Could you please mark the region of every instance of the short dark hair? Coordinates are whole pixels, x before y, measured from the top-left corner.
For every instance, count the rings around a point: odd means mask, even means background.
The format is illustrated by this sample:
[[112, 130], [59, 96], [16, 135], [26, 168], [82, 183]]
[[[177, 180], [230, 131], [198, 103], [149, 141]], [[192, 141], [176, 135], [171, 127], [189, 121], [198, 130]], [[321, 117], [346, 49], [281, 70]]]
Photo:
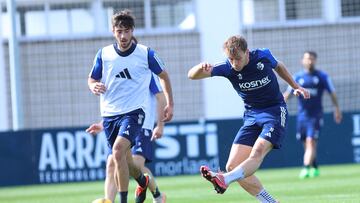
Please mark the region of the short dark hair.
[[317, 59], [317, 53], [314, 51], [308, 50], [303, 53], [305, 54], [307, 53], [312, 56], [316, 59]]
[[224, 43], [223, 46], [223, 50], [228, 54], [232, 55], [236, 55], [239, 50], [240, 52], [240, 50], [244, 52], [246, 51], [248, 47], [246, 39], [243, 36], [237, 35], [229, 37]]
[[135, 18], [132, 14], [131, 10], [127, 9], [120, 11], [116, 13], [112, 16], [112, 26], [115, 27], [124, 27], [128, 29], [131, 29], [135, 27]]

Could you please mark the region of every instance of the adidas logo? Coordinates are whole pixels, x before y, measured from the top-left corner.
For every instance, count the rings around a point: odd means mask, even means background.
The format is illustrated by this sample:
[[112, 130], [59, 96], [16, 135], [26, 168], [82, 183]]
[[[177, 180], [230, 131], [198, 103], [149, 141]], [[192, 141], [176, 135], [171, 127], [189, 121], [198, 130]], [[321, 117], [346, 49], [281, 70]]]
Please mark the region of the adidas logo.
[[124, 69], [124, 70], [118, 73], [115, 77], [117, 78], [132, 79], [130, 74], [127, 68]]

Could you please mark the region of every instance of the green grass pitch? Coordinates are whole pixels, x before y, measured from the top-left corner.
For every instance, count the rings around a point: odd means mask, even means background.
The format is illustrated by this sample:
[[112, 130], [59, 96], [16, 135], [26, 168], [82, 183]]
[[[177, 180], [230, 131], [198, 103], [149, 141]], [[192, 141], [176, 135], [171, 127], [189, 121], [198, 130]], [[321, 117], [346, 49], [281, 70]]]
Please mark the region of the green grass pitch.
[[[297, 179], [300, 168], [271, 169], [267, 170], [260, 170], [256, 173], [269, 192], [283, 203], [302, 203], [306, 202], [317, 203], [360, 203], [360, 164], [353, 164], [351, 165], [321, 166], [320, 178], [301, 180]], [[0, 188], [0, 203], [91, 203], [92, 200], [103, 196], [103, 181], [94, 182], [63, 184], [43, 185]], [[221, 203], [258, 202], [245, 192], [234, 182], [223, 195], [216, 194], [211, 184], [206, 181], [199, 175], [193, 176], [159, 177], [157, 180], [161, 190], [167, 194], [169, 203]], [[134, 202], [133, 197], [135, 182], [131, 180], [129, 194], [129, 202]], [[148, 196], [146, 203], [152, 202], [151, 195], [148, 191]], [[119, 202], [117, 198], [116, 203]]]

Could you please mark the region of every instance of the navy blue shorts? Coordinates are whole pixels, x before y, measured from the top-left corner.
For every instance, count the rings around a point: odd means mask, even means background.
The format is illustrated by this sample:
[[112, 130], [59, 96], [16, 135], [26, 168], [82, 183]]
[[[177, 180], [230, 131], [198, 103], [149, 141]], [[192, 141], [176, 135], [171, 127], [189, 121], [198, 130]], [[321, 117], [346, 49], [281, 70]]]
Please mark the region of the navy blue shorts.
[[103, 125], [108, 144], [108, 146], [110, 149], [109, 153], [111, 154], [113, 145], [118, 135], [119, 136], [124, 137], [130, 141], [132, 147], [135, 143], [135, 140], [137, 136], [139, 136], [142, 132], [142, 127], [145, 116], [145, 112], [141, 109], [137, 109], [137, 110], [132, 111], [125, 114], [117, 115], [118, 116], [104, 117], [103, 120]]
[[142, 129], [142, 131], [141, 135], [136, 137], [135, 142], [135, 144], [132, 149], [132, 154], [135, 155], [139, 155], [144, 157], [147, 163], [151, 162], [153, 159], [153, 143], [151, 142], [152, 132], [151, 130], [146, 129]]
[[320, 131], [322, 121], [322, 117], [316, 116], [314, 117], [302, 116], [297, 118], [297, 132], [296, 136], [298, 140], [304, 141], [307, 137], [312, 137], [310, 138], [318, 139]]
[[281, 148], [281, 144], [285, 136], [287, 123], [288, 114], [286, 104], [269, 107], [262, 109], [249, 109], [245, 110], [244, 117], [244, 125], [240, 129], [237, 134], [233, 142], [235, 144], [241, 144], [249, 146], [253, 146], [255, 143], [258, 137], [260, 137], [268, 141], [272, 144], [275, 149]]

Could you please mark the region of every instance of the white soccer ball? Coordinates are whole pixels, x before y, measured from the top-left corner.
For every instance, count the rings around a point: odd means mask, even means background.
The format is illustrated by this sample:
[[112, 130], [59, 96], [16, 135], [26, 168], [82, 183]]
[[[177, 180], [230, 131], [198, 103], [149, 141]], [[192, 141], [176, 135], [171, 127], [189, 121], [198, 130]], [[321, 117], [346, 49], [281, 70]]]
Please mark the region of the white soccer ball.
[[104, 198], [101, 198], [97, 199], [91, 202], [94, 203], [112, 203], [112, 201], [108, 199]]

